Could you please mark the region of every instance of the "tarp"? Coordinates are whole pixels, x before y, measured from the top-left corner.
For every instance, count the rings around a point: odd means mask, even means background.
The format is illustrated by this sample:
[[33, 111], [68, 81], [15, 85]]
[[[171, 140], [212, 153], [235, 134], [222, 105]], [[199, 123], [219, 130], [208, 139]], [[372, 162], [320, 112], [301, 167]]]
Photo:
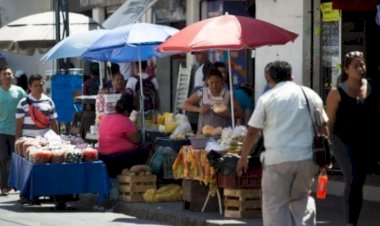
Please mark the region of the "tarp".
[[52, 92], [52, 99], [55, 104], [58, 117], [58, 122], [71, 122], [73, 118], [74, 112], [76, 112], [76, 109], [74, 105], [74, 93], [82, 94], [83, 76], [79, 74], [76, 75], [60, 74], [53, 75], [51, 80]]

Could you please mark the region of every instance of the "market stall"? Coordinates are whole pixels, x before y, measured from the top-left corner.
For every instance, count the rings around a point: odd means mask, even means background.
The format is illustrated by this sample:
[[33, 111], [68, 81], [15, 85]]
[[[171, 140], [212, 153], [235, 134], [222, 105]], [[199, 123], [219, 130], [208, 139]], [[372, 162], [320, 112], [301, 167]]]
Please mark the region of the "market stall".
[[30, 200], [34, 200], [42, 196], [50, 196], [89, 193], [98, 194], [98, 202], [102, 201], [108, 196], [110, 187], [109, 181], [105, 165], [102, 161], [74, 163], [60, 163], [54, 164], [50, 163], [42, 164], [34, 164], [16, 153], [13, 153], [10, 165], [9, 186], [18, 190], [20, 190], [20, 195]]
[[247, 130], [245, 126], [238, 126], [233, 129], [228, 127], [223, 129], [219, 128], [212, 128], [206, 125], [201, 134], [191, 138], [190, 137], [191, 145], [183, 146], [172, 165], [173, 175], [175, 179], [183, 179], [183, 197], [185, 209], [204, 212], [210, 206], [209, 210], [219, 210], [219, 213], [227, 217], [240, 218], [261, 216], [261, 166], [258, 158], [250, 158], [249, 170], [240, 177], [236, 175], [236, 165], [239, 158], [240, 151], [244, 137], [246, 136]]
[[8, 183], [10, 187], [20, 191], [20, 197], [27, 202], [32, 203], [39, 200], [40, 197], [74, 196], [84, 193], [93, 193], [98, 195], [97, 201], [102, 202], [109, 194], [110, 184], [105, 164], [101, 161], [97, 161], [97, 150], [90, 147], [79, 137], [65, 136], [59, 136], [55, 134], [50, 134], [45, 137], [28, 138], [24, 137], [20, 138], [16, 141], [15, 150], [11, 157], [9, 178]]

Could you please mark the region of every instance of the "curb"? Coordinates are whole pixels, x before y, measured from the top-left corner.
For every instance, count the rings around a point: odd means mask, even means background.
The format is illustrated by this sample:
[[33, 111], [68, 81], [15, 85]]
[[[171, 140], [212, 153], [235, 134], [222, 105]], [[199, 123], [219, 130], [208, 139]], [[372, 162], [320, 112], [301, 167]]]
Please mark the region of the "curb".
[[118, 202], [113, 208], [113, 212], [120, 213], [133, 216], [141, 219], [154, 221], [171, 225], [192, 226], [215, 226], [222, 225], [226, 226], [230, 225], [232, 226], [251, 225], [255, 225], [259, 226], [263, 224], [261, 219], [231, 219], [225, 218], [217, 213], [206, 213], [194, 212], [183, 210], [182, 202], [158, 203], [136, 203]]

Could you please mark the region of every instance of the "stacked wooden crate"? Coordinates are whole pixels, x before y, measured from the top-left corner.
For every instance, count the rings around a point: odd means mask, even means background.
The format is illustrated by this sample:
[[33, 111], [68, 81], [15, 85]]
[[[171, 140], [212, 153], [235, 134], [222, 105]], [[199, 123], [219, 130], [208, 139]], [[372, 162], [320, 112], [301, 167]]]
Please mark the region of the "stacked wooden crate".
[[119, 185], [119, 198], [122, 200], [130, 202], [139, 202], [144, 201], [143, 196], [144, 193], [149, 189], [155, 189], [156, 187], [156, 176], [154, 175], [119, 175], [117, 178]]
[[254, 188], [252, 189], [231, 189], [225, 188], [223, 192], [224, 200], [224, 216], [234, 218], [261, 218], [261, 189]]
[[261, 199], [261, 181], [262, 171], [261, 167], [257, 166], [252, 168], [246, 173], [245, 173], [239, 177], [235, 175], [218, 175], [218, 184], [219, 188], [223, 188], [224, 206], [224, 216], [234, 218], [261, 218], [261, 208], [262, 204]]

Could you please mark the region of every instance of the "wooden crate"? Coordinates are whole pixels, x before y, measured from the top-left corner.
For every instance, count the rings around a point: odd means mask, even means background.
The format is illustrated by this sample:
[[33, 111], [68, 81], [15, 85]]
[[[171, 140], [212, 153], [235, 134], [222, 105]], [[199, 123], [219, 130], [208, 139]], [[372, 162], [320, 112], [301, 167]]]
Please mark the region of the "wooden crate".
[[234, 218], [261, 218], [261, 189], [223, 189], [224, 201], [224, 216]]
[[138, 175], [134, 176], [126, 175], [119, 175], [117, 178], [119, 185], [119, 198], [124, 201], [133, 202], [139, 202], [144, 201], [143, 196], [144, 193], [149, 189], [155, 189], [156, 187], [156, 176], [154, 175]]

